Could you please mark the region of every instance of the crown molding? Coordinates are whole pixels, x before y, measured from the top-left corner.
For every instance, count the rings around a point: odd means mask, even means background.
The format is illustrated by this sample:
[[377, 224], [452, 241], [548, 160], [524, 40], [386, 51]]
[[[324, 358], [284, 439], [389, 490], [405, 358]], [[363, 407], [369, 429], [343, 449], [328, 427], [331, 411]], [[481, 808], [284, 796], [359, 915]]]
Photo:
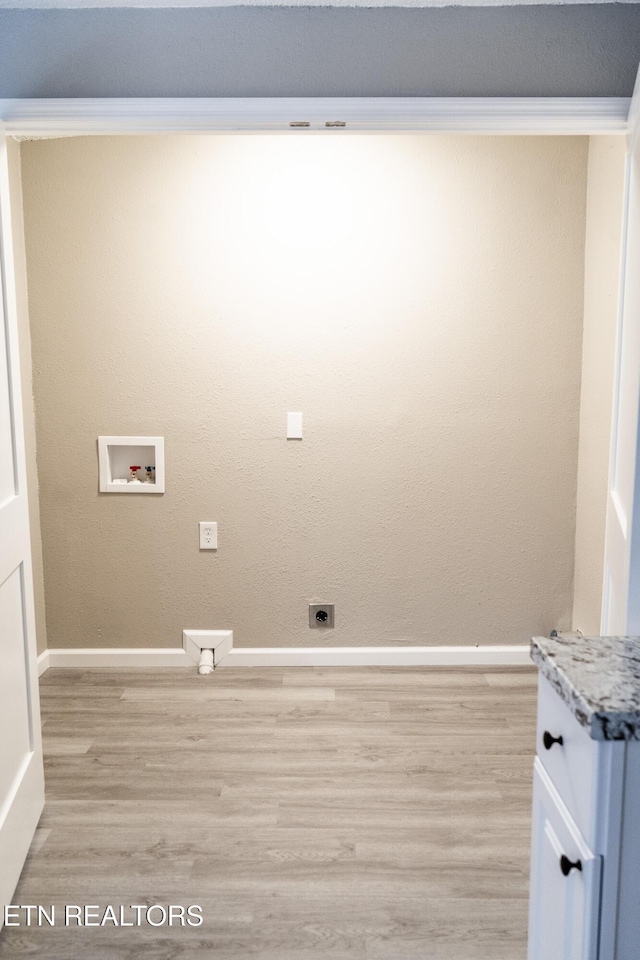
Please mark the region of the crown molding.
[[[291, 133], [299, 137], [321, 131], [326, 135], [343, 136], [348, 133], [417, 133], [434, 132], [492, 134], [556, 134], [565, 135], [622, 134], [626, 132], [630, 102], [628, 98], [155, 98], [147, 99], [128, 98], [120, 99], [0, 99], [0, 118], [8, 135], [24, 139], [57, 136], [172, 133], [240, 133], [244, 132]], [[291, 128], [291, 122], [309, 126]], [[325, 126], [337, 122], [345, 126]]]

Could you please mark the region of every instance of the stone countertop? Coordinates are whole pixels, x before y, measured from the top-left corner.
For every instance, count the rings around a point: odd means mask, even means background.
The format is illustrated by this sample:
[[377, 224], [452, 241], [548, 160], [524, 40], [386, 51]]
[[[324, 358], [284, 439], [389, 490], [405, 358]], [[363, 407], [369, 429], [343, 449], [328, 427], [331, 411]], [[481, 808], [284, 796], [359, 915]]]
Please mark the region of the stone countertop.
[[531, 658], [581, 724], [594, 740], [640, 740], [640, 637], [577, 637], [560, 635], [555, 637], [533, 637], [531, 644]]

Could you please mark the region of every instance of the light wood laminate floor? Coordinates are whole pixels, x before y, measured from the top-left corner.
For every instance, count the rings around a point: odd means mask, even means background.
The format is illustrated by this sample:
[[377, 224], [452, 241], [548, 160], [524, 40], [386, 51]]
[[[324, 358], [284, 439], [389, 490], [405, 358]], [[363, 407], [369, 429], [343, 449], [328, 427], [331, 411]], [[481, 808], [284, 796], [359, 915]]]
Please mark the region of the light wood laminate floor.
[[194, 669], [49, 671], [40, 679], [48, 802], [15, 898], [16, 904], [90, 904], [203, 905], [202, 927], [6, 928], [0, 936], [1, 960], [35, 957], [45, 960], [321, 960], [525, 960], [532, 764], [535, 747], [535, 670], [462, 668], [224, 668], [200, 678]]

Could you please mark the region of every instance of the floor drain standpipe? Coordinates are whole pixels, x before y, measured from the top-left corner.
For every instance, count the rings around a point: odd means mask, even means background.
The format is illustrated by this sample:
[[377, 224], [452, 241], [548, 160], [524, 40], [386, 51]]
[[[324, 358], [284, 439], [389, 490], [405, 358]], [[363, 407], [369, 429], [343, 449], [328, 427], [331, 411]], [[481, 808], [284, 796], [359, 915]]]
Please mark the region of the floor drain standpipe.
[[201, 649], [198, 671], [199, 675], [204, 675], [212, 673], [214, 669], [214, 653], [213, 649]]

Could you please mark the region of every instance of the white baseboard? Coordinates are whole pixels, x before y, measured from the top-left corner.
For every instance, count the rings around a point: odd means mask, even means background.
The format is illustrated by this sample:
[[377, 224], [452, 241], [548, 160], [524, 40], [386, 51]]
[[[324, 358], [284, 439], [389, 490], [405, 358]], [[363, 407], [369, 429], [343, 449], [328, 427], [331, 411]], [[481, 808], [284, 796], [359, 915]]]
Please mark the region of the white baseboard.
[[37, 656], [37, 672], [39, 677], [48, 669], [49, 665], [49, 650], [45, 650]]
[[169, 648], [50, 648], [39, 655], [37, 661], [39, 677], [50, 667], [76, 668], [81, 669], [92, 667], [185, 667], [198, 664], [201, 648], [214, 649], [216, 663], [226, 656], [233, 644], [233, 631], [215, 631], [191, 630], [183, 632], [183, 647]]
[[415, 646], [272, 648], [233, 648], [223, 661], [225, 666], [429, 666], [453, 666], [472, 665], [485, 666], [532, 665], [529, 645], [479, 646]]
[[445, 646], [320, 647], [296, 648], [232, 648], [232, 631], [185, 631], [193, 648], [81, 648], [77, 649], [51, 648], [38, 656], [38, 674], [42, 675], [49, 667], [59, 667], [84, 669], [92, 667], [185, 667], [197, 664], [200, 648], [215, 649], [216, 663], [223, 661], [225, 666], [267, 667], [302, 666], [462, 666], [466, 665], [487, 666], [530, 666], [529, 645]]
[[170, 648], [50, 648], [38, 657], [39, 676], [49, 667], [79, 668], [100, 667], [172, 667], [193, 665], [193, 661], [182, 647]]

